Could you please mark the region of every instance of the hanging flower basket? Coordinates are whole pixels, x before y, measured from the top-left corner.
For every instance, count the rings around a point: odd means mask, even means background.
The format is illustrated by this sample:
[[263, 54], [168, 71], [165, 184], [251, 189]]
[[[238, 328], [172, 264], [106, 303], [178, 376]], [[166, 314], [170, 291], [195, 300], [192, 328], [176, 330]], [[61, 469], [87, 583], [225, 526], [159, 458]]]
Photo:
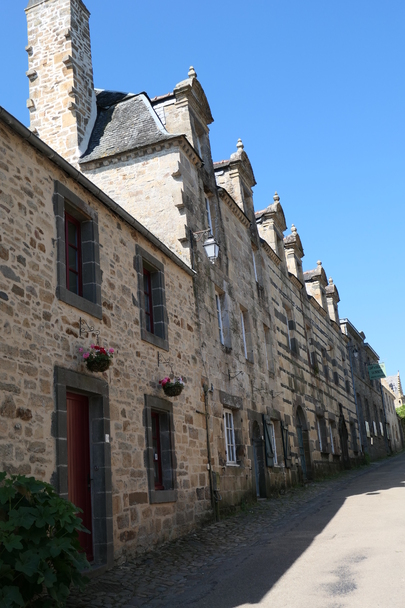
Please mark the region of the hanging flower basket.
[[91, 344], [90, 351], [84, 353], [82, 348], [79, 349], [79, 352], [83, 352], [83, 357], [86, 363], [87, 369], [92, 372], [103, 372], [107, 370], [110, 366], [113, 358], [114, 350], [113, 348], [107, 349], [98, 345]]
[[111, 362], [111, 360], [87, 360], [86, 363], [87, 369], [92, 372], [103, 372], [107, 370], [110, 366]]
[[159, 381], [164, 391], [165, 395], [172, 397], [180, 395], [184, 388], [184, 383], [181, 377], [175, 378], [173, 382], [169, 377], [165, 377], [164, 379]]

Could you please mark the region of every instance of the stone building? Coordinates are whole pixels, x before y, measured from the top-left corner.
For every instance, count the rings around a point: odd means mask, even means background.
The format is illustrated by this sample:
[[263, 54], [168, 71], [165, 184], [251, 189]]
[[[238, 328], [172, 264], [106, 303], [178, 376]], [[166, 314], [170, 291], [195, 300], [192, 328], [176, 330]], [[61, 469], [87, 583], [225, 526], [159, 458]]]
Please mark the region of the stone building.
[[397, 377], [389, 377], [381, 379], [381, 383], [385, 409], [387, 421], [387, 434], [390, 450], [393, 452], [398, 452], [404, 448], [402, 427], [400, 419], [396, 411], [396, 403], [398, 399], [396, 392], [390, 386], [394, 384], [390, 378], [394, 378], [398, 382], [397, 386], [401, 387], [400, 383], [399, 372]]
[[384, 385], [394, 394], [395, 398], [395, 408], [397, 409], [401, 407], [405, 404], [405, 396], [403, 392], [402, 387], [400, 375], [399, 370], [397, 375], [389, 376], [382, 380], [383, 385]]
[[[138, 222], [5, 111], [0, 108], [0, 222], [0, 468], [11, 473], [29, 474], [53, 483], [62, 496], [68, 496], [84, 509], [85, 524], [92, 532], [88, 554], [96, 565], [108, 564], [131, 550], [142, 550], [187, 531], [204, 519], [211, 508], [204, 420], [195, 411], [201, 399], [198, 329], [193, 290], [193, 271]], [[115, 348], [113, 366], [101, 375], [88, 372], [79, 347], [87, 350], [99, 331], [100, 345]], [[158, 381], [171, 371], [184, 377], [185, 388], [179, 397], [166, 398]], [[145, 277], [153, 287], [149, 300], [145, 293]], [[152, 303], [153, 327], [148, 319], [147, 301]]]
[[387, 415], [382, 395], [381, 380], [371, 380], [368, 371], [368, 365], [379, 363], [379, 356], [366, 341], [364, 332], [359, 332], [348, 319], [342, 319], [341, 324], [343, 333], [349, 338], [348, 349], [352, 370], [354, 387], [356, 398], [363, 450], [372, 459], [380, 458], [389, 455], [389, 445], [386, 431]]
[[[70, 493], [72, 468], [66, 417], [70, 401], [84, 399], [85, 417], [92, 430], [89, 448], [93, 517], [95, 564], [103, 564], [182, 533], [212, 514], [212, 508], [232, 508], [243, 499], [265, 497], [282, 487], [346, 466], [362, 457], [360, 433], [350, 363], [351, 335], [341, 331], [338, 311], [339, 293], [319, 261], [313, 270], [303, 272], [303, 245], [294, 225], [289, 233], [278, 193], [263, 211], [253, 212], [254, 172], [241, 140], [229, 159], [213, 163], [208, 129], [213, 120], [208, 101], [194, 69], [167, 95], [158, 97], [93, 89], [88, 11], [81, 0], [29, 0], [27, 12], [31, 132], [2, 110], [0, 114], [0, 135], [5, 154], [1, 161], [0, 322], [3, 329], [0, 340], [3, 376], [0, 385], [0, 455], [2, 467], [50, 479], [64, 496]], [[117, 350], [112, 368], [102, 376], [88, 373], [78, 350], [94, 339], [81, 320], [100, 332], [100, 342]], [[172, 370], [185, 378], [186, 386], [180, 398], [164, 399], [158, 380]], [[70, 244], [69, 229], [80, 231], [81, 263], [65, 265]], [[70, 272], [81, 275], [81, 295], [72, 292]], [[150, 309], [155, 319], [151, 330]]]

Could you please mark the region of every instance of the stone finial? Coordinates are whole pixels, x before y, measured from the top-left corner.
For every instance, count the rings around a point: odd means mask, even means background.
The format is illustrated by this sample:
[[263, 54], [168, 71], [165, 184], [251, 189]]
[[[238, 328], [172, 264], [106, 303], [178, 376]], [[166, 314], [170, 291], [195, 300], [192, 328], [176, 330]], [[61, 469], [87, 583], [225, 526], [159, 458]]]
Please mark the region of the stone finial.
[[333, 280], [331, 276], [329, 279], [329, 285], [333, 285]]
[[188, 77], [191, 78], [196, 78], [197, 76], [197, 74], [193, 66], [190, 66], [188, 73]]
[[280, 198], [276, 190], [275, 193], [273, 197], [274, 202], [279, 202], [280, 200]]
[[295, 236], [297, 235], [297, 230], [294, 224], [292, 224], [291, 229], [292, 234]]
[[317, 265], [320, 267], [322, 267], [322, 263], [319, 259], [317, 262]]
[[242, 140], [239, 138], [237, 142], [237, 150], [241, 152], [242, 151], [244, 150], [244, 146]]

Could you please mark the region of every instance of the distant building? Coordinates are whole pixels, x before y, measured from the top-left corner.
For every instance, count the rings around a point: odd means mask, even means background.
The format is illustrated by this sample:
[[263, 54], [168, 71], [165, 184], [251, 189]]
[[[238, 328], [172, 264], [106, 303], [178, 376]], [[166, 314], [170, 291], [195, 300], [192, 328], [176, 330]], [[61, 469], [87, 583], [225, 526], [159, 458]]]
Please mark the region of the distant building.
[[[400, 419], [396, 411], [396, 404], [398, 397], [396, 393], [391, 388], [392, 381], [389, 379], [393, 377], [388, 377], [381, 380], [386, 415], [387, 417], [387, 435], [392, 452], [396, 452], [402, 450], [404, 446], [403, 441], [403, 433]], [[398, 379], [398, 385], [401, 391], [399, 372], [397, 377], [393, 376]]]
[[348, 319], [342, 319], [340, 322], [343, 333], [349, 338], [348, 349], [353, 376], [353, 382], [359, 419], [363, 449], [372, 459], [384, 457], [389, 453], [389, 446], [386, 431], [387, 419], [381, 389], [381, 380], [371, 380], [368, 371], [368, 365], [379, 363], [379, 356], [365, 340], [365, 332], [359, 332]]

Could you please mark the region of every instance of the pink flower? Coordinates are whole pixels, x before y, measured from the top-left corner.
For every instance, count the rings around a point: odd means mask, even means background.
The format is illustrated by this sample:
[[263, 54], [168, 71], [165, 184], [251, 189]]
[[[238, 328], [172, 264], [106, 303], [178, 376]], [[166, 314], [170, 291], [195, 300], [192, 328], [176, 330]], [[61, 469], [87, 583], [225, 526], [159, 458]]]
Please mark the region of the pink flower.
[[169, 381], [170, 383], [170, 379], [169, 377], [165, 377], [165, 378], [159, 381], [159, 385], [160, 383], [163, 388]]
[[107, 351], [111, 354], [113, 354], [115, 352], [113, 348], [111, 348]]
[[80, 347], [79, 350], [79, 352], [83, 352], [84, 349]]
[[90, 353], [86, 352], [88, 353], [84, 353], [83, 356], [84, 359], [88, 359], [90, 355]]
[[92, 343], [90, 346], [91, 349], [94, 349], [95, 347], [94, 343], [93, 345]]

